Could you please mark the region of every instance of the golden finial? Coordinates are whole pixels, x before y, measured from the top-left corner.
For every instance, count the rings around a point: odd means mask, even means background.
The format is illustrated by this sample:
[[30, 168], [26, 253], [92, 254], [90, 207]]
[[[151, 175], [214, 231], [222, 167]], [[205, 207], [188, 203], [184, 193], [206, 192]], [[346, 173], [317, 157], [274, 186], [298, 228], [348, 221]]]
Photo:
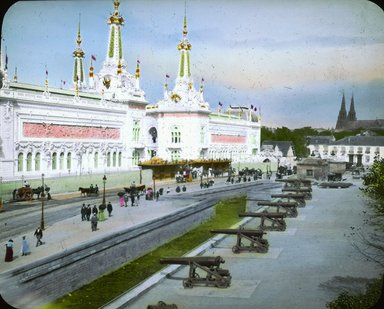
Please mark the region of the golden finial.
[[77, 39], [77, 43], [79, 47], [81, 43], [81, 39], [80, 24], [80, 20], [81, 14], [79, 14], [78, 30]]
[[91, 62], [89, 70], [89, 77], [93, 77], [94, 71], [92, 59], [91, 58]]
[[109, 18], [109, 24], [116, 24], [121, 25], [119, 24], [124, 24], [124, 20], [120, 14], [118, 10], [119, 8], [120, 2], [118, 0], [114, 0], [114, 8], [115, 6], [114, 12]]

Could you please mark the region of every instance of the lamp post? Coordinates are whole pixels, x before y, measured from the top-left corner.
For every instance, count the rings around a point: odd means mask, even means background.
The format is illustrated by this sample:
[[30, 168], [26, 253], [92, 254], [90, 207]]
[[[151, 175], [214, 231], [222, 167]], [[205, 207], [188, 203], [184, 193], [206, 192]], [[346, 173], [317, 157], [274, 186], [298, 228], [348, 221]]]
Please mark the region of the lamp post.
[[0, 211], [2, 211], [3, 203], [3, 196], [2, 183], [2, 179], [3, 179], [1, 175], [0, 178]]
[[106, 205], [105, 198], [105, 189], [107, 178], [104, 174], [104, 177], [102, 178], [103, 182], [103, 196], [102, 205], [104, 206]]
[[42, 173], [42, 186], [43, 190], [41, 194], [41, 220], [40, 227], [43, 231], [45, 229], [44, 218], [44, 203], [45, 199], [44, 186], [44, 173]]

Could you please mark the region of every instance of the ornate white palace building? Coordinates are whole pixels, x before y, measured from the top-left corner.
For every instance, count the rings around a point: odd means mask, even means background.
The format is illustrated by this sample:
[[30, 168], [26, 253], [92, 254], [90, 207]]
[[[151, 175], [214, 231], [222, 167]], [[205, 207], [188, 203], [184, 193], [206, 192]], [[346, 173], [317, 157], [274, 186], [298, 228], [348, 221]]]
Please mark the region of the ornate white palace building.
[[11, 80], [4, 59], [4, 51], [1, 55], [0, 124], [0, 172], [3, 180], [20, 179], [22, 175], [29, 177], [39, 177], [43, 171], [47, 176], [81, 175], [88, 173], [111, 173], [137, 169], [139, 161], [144, 161], [156, 156], [169, 161], [183, 159], [231, 159], [235, 162], [254, 160], [260, 152], [260, 119], [253, 110], [245, 108], [214, 112], [210, 110], [209, 103], [205, 101], [203, 79], [196, 90], [191, 70], [191, 45], [188, 40], [187, 21], [185, 16], [182, 38], [177, 47], [179, 52], [179, 68], [173, 89], [169, 89], [168, 80], [164, 86], [164, 98], [156, 103], [152, 104], [146, 100], [144, 91], [140, 88], [140, 63], [137, 61], [135, 74], [129, 74], [123, 55], [121, 28], [124, 24], [124, 20], [119, 11], [119, 0], [114, 0], [114, 11], [108, 20], [109, 34], [106, 56], [99, 73], [94, 72], [92, 61], [87, 75], [83, 66], [85, 55], [81, 45], [82, 39], [79, 25], [74, 53], [73, 86], [70, 90], [49, 87], [48, 77], [43, 85], [32, 85], [19, 82], [16, 75]]

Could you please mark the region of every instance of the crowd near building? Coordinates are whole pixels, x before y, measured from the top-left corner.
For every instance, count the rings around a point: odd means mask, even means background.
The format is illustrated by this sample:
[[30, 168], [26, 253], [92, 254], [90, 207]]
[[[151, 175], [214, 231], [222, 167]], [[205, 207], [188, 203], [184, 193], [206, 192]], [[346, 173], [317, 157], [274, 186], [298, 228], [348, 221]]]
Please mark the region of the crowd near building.
[[33, 85], [18, 81], [17, 71], [11, 79], [7, 66], [8, 57], [2, 48], [0, 72], [1, 76], [0, 105], [0, 168], [4, 180], [18, 179], [22, 176], [32, 177], [41, 175], [42, 171], [49, 177], [57, 176], [108, 173], [137, 169], [139, 162], [156, 157], [169, 161], [203, 159], [229, 159], [235, 162], [254, 160], [258, 157], [260, 150], [260, 119], [255, 108], [240, 106], [232, 106], [226, 110], [213, 112], [204, 97], [204, 78], [196, 88], [192, 75], [191, 54], [192, 46], [188, 39], [187, 19], [185, 15], [181, 40], [177, 46], [179, 65], [173, 89], [169, 86], [168, 75], [164, 86], [164, 97], [156, 103], [147, 102], [144, 90], [140, 86], [141, 72], [139, 59], [134, 66], [135, 72], [130, 74], [123, 53], [123, 40], [121, 28], [125, 22], [119, 11], [120, 1], [114, 0], [114, 12], [108, 17], [109, 36], [106, 46], [106, 55], [99, 72], [94, 72], [93, 63], [95, 59], [91, 54], [89, 72], [85, 70], [86, 54], [82, 46], [82, 34], [79, 22], [73, 56], [72, 88], [66, 89], [49, 87], [48, 71], [44, 85]]

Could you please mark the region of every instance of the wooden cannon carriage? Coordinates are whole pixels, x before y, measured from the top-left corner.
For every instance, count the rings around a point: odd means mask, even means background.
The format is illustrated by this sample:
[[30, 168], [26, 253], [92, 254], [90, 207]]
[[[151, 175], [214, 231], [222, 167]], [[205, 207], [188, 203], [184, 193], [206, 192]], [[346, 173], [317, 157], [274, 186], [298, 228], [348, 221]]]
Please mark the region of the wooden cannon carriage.
[[[262, 238], [265, 232], [261, 230], [257, 230], [247, 229], [239, 228], [241, 229], [217, 229], [211, 230], [211, 233], [233, 235], [237, 235], [236, 245], [232, 247], [233, 253], [239, 253], [243, 251], [262, 253], [268, 252], [269, 245], [268, 240]], [[242, 241], [244, 239], [248, 241], [250, 245], [245, 245]]]
[[[287, 215], [283, 213], [279, 213], [275, 212], [276, 213], [268, 212], [258, 212], [260, 213], [252, 212], [245, 212], [247, 213], [243, 213], [239, 214], [239, 217], [256, 217], [261, 218], [261, 222], [259, 226], [260, 229], [264, 231], [266, 230], [271, 231], [284, 231], [286, 228], [286, 223], [284, 219]], [[265, 225], [266, 221], [272, 222], [271, 223], [271, 225]]]
[[140, 194], [145, 190], [146, 186], [144, 184], [141, 184], [137, 185], [132, 185], [129, 187], [124, 187], [125, 194], [126, 193], [135, 195]]
[[[184, 288], [190, 288], [201, 285], [206, 286], [212, 286], [220, 288], [226, 288], [230, 286], [231, 278], [229, 271], [224, 269], [220, 268], [220, 264], [225, 262], [220, 256], [212, 257], [206, 257], [201, 256], [197, 257], [179, 257], [163, 258], [159, 260], [160, 264], [168, 264], [189, 265], [189, 274], [188, 278], [183, 279], [183, 284]], [[203, 277], [204, 273], [207, 276]]]
[[33, 196], [33, 189], [30, 187], [23, 187], [13, 190], [13, 200], [18, 201], [22, 200], [23, 201], [27, 201], [32, 200]]
[[275, 207], [278, 214], [280, 212], [280, 208], [282, 208], [286, 211], [283, 212], [285, 213], [287, 217], [296, 217], [298, 216], [297, 205], [299, 205], [295, 202], [278, 202], [266, 201], [262, 201], [264, 202], [260, 202], [256, 203], [260, 206], [262, 206]]
[[284, 188], [283, 187], [282, 192], [291, 192], [300, 194], [304, 194], [304, 198], [307, 199], [311, 199], [312, 197], [311, 190], [307, 188], [298, 188], [300, 189], [294, 188]]
[[305, 195], [303, 194], [288, 193], [286, 194], [272, 194], [271, 197], [272, 198], [287, 199], [287, 202], [295, 201], [297, 203], [297, 207], [305, 207], [306, 204], [305, 199]]

